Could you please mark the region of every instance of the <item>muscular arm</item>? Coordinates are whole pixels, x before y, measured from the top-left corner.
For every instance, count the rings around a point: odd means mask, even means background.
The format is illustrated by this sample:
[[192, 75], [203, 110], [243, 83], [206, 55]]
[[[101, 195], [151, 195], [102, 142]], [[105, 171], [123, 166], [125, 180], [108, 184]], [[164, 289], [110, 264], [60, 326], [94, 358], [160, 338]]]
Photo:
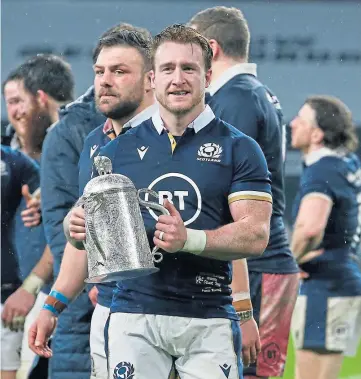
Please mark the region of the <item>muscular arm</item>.
[[270, 202], [254, 200], [240, 200], [230, 204], [230, 209], [234, 222], [212, 231], [206, 231], [207, 240], [205, 249], [200, 255], [204, 257], [222, 260], [234, 260], [261, 255], [265, 249], [268, 243], [270, 230], [270, 221], [272, 210], [272, 205]]
[[332, 199], [321, 193], [311, 193], [303, 198], [297, 216], [291, 243], [291, 250], [298, 262], [306, 253], [317, 248], [322, 240], [324, 233], [332, 207]]
[[[167, 201], [163, 204], [170, 211], [170, 215], [162, 215], [159, 217], [154, 238], [154, 244], [168, 252], [185, 251], [202, 257], [228, 261], [240, 259], [252, 256], [261, 255], [268, 244], [270, 228], [270, 221], [272, 210], [272, 205], [270, 202], [258, 200], [240, 200], [230, 203], [230, 209], [234, 222], [221, 227], [215, 230], [195, 230], [185, 228], [182, 218], [174, 205]], [[163, 239], [158, 239], [163, 231]]]

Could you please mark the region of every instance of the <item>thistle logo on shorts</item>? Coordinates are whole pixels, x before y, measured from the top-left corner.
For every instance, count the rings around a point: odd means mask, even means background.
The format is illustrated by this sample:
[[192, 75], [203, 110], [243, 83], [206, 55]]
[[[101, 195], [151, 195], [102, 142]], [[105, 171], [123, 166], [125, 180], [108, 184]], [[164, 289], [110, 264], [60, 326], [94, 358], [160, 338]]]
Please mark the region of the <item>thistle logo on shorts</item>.
[[[202, 203], [202, 199], [200, 191], [196, 183], [189, 177], [180, 173], [167, 173], [155, 179], [148, 187], [159, 194], [159, 204], [163, 204], [166, 199], [175, 205], [178, 211], [179, 211], [186, 226], [190, 224], [196, 220], [201, 212]], [[191, 197], [197, 199], [197, 208], [191, 212], [187, 212], [187, 201]], [[158, 221], [158, 216], [153, 210], [149, 209], [149, 212], [154, 219]], [[148, 194], [145, 194], [145, 200], [147, 201], [151, 200]]]
[[198, 156], [197, 160], [201, 161], [212, 162], [216, 162], [218, 163], [222, 160], [220, 160], [223, 150], [221, 146], [217, 144], [213, 143], [205, 143], [199, 148], [198, 152]]
[[134, 375], [135, 370], [133, 365], [131, 363], [127, 362], [120, 362], [115, 368], [114, 370], [113, 379], [134, 379]]

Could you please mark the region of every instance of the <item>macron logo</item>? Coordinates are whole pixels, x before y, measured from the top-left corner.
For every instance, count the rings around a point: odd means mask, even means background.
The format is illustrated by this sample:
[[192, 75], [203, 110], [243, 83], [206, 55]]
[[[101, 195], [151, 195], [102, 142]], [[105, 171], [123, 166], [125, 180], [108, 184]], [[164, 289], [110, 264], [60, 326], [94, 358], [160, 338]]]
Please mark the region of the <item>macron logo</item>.
[[90, 149], [90, 157], [91, 159], [98, 148], [98, 145], [93, 145]]
[[137, 148], [138, 153], [141, 160], [143, 159], [145, 155], [148, 150], [149, 146], [148, 147], [142, 146], [141, 148]]
[[223, 366], [219, 365], [219, 366], [223, 372], [227, 379], [228, 378], [229, 378], [230, 371], [231, 367], [231, 365], [224, 364]]

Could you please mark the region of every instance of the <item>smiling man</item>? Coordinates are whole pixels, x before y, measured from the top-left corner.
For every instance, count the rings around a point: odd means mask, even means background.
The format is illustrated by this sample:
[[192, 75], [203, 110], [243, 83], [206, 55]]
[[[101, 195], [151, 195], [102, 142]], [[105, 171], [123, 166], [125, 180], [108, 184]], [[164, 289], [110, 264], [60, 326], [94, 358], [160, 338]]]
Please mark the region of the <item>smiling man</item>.
[[[164, 201], [171, 215], [158, 217], [144, 208], [142, 214], [150, 245], [160, 247], [164, 259], [158, 264], [159, 272], [145, 277], [118, 282], [113, 298], [107, 335], [109, 352], [108, 357], [109, 377], [132, 376], [142, 379], [152, 377], [162, 379], [168, 378], [174, 364], [180, 378], [225, 378], [234, 379], [242, 377], [242, 363], [240, 357], [240, 337], [239, 318], [233, 307], [230, 287], [231, 277], [231, 260], [262, 254], [269, 237], [269, 224], [272, 208], [270, 181], [265, 159], [258, 145], [250, 138], [215, 117], [210, 108], [205, 105], [205, 89], [210, 82], [212, 51], [205, 38], [193, 29], [174, 24], [155, 37], [153, 45], [153, 68], [152, 81], [160, 110], [151, 118], [105, 146], [100, 152], [113, 160], [113, 172], [128, 176], [138, 188], [151, 188], [174, 202]], [[79, 241], [84, 240], [84, 212], [79, 208], [78, 219], [70, 223], [71, 237]], [[138, 152], [143, 146], [148, 149], [141, 158]], [[81, 194], [86, 183], [79, 181]], [[246, 319], [252, 315], [240, 314]]]

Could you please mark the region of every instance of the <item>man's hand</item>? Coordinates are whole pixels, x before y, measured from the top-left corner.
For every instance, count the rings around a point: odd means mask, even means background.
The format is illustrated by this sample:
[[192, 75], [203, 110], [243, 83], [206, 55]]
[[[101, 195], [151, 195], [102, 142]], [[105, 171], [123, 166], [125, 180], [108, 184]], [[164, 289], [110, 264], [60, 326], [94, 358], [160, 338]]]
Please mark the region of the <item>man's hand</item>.
[[22, 185], [22, 195], [26, 201], [26, 205], [27, 209], [21, 212], [22, 221], [26, 227], [33, 227], [39, 225], [41, 222], [41, 218], [40, 207], [41, 203], [40, 198], [40, 190], [35, 191], [34, 194], [30, 194], [29, 187], [28, 185]]
[[90, 300], [94, 307], [95, 307], [97, 303], [98, 293], [99, 292], [96, 286], [93, 286], [91, 290], [89, 291], [88, 295]]
[[175, 253], [183, 248], [187, 239], [187, 231], [183, 221], [179, 213], [173, 204], [166, 200], [163, 205], [169, 211], [170, 215], [163, 215], [159, 216], [158, 221], [156, 227], [155, 235], [153, 240], [155, 245], [167, 252], [171, 253]]
[[69, 227], [70, 237], [77, 241], [85, 241], [86, 237], [85, 220], [85, 212], [83, 208], [84, 207], [79, 206], [72, 209], [71, 214], [69, 220]]
[[35, 295], [32, 294], [25, 290], [24, 288], [20, 287], [7, 299], [4, 305], [3, 310], [1, 317], [3, 322], [5, 326], [13, 330], [18, 330], [23, 328], [21, 320], [25, 320], [25, 318], [28, 314], [34, 305], [36, 299]]
[[242, 338], [242, 358], [245, 368], [256, 361], [257, 357], [261, 350], [261, 346], [260, 341], [258, 329], [257, 324], [253, 318], [241, 324]]
[[323, 254], [325, 250], [323, 249], [320, 249], [316, 250], [310, 251], [304, 255], [298, 260], [297, 261], [298, 264], [303, 264], [312, 260], [322, 255], [324, 255]]
[[52, 350], [48, 347], [48, 342], [56, 326], [57, 322], [57, 317], [51, 312], [42, 308], [37, 318], [30, 328], [28, 334], [28, 344], [30, 349], [35, 353], [40, 356], [48, 358], [52, 357]]

